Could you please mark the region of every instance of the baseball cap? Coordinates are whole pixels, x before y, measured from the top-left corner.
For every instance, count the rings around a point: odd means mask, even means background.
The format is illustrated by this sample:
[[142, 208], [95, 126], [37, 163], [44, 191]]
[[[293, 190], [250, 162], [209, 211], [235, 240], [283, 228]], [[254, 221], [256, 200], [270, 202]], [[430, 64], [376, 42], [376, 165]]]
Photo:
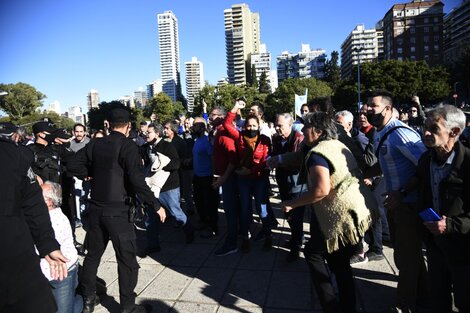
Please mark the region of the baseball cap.
[[111, 123], [125, 123], [130, 122], [130, 114], [127, 110], [119, 108], [115, 108], [110, 111], [108, 115], [108, 119], [107, 120]]
[[51, 134], [57, 131], [57, 130], [51, 122], [46, 121], [43, 121], [33, 124], [32, 129], [34, 134], [36, 134], [42, 132], [47, 132]]
[[0, 122], [0, 134], [8, 134], [6, 135], [16, 132], [17, 128], [18, 127], [9, 122]]

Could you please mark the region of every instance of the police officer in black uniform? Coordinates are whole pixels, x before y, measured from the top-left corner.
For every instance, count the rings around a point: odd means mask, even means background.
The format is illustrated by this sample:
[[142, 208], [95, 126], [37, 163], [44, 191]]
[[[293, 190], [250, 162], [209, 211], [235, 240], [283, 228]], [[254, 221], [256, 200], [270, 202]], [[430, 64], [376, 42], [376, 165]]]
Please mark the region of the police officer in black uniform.
[[33, 157], [32, 153], [25, 147], [16, 143], [16, 127], [10, 123], [0, 123], [0, 244], [0, 312], [39, 312], [49, 313], [56, 312], [57, 307], [49, 285], [40, 268], [40, 260], [34, 249], [35, 244], [41, 256], [47, 259], [51, 267], [51, 273], [54, 278], [63, 279], [67, 273], [66, 258], [61, 254], [59, 245], [55, 239], [47, 208], [44, 202], [41, 189], [31, 168]]
[[89, 229], [87, 234], [88, 252], [85, 258], [81, 281], [81, 285], [84, 298], [84, 313], [93, 312], [96, 301], [96, 275], [99, 264], [109, 239], [112, 241], [118, 264], [120, 299], [121, 308], [122, 312], [144, 312], [148, 309], [134, 303], [136, 295], [134, 291], [137, 281], [139, 266], [136, 259], [136, 238], [133, 222], [134, 212], [133, 208], [134, 198], [136, 194], [148, 209], [155, 209], [162, 222], [167, 218], [164, 210], [144, 180], [142, 164], [137, 145], [131, 139], [127, 138], [131, 126], [129, 112], [122, 108], [117, 108], [110, 111], [108, 119], [110, 124], [111, 132], [109, 136], [103, 138], [91, 140], [87, 146], [79, 151], [69, 163], [68, 168], [74, 175], [81, 179], [89, 179], [91, 183], [91, 196], [89, 214]]

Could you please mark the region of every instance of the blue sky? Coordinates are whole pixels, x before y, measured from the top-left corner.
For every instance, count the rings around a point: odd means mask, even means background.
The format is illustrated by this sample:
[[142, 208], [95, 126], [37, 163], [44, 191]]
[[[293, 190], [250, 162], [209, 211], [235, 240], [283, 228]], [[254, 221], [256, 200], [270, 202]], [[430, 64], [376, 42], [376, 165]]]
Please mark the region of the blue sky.
[[[180, 50], [182, 81], [184, 85], [184, 63], [195, 56], [204, 64], [205, 79], [212, 85], [226, 75], [224, 25], [223, 10], [241, 2], [221, 0], [125, 0], [1, 0], [0, 8], [0, 83], [24, 82], [32, 85], [47, 96], [43, 103], [46, 107], [55, 100], [60, 101], [62, 113], [75, 104], [86, 110], [86, 95], [90, 89], [98, 89], [102, 101], [110, 101], [131, 93], [160, 77], [158, 37], [156, 15], [167, 10], [173, 11], [179, 21]], [[341, 43], [357, 24], [365, 24], [366, 28], [372, 28], [394, 4], [408, 1], [376, 0], [332, 1], [292, 0], [288, 1], [272, 0], [245, 1], [252, 11], [260, 13], [261, 39], [274, 59], [283, 51], [299, 52], [302, 43], [310, 44], [311, 48], [324, 48], [329, 56], [334, 49], [340, 51]], [[463, 0], [444, 0], [444, 11], [448, 12]]]

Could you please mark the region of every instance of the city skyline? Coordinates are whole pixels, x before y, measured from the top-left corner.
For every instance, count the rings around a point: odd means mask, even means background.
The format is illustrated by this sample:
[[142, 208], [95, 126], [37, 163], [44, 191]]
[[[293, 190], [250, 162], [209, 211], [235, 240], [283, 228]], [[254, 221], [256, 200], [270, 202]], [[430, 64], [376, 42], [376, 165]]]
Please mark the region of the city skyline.
[[[167, 3], [162, 1], [99, 1], [66, 2], [57, 0], [44, 0], [39, 3], [33, 0], [5, 0], [0, 6], [0, 36], [2, 44], [0, 55], [0, 82], [5, 83], [23, 82], [31, 85], [48, 97], [43, 100], [44, 107], [57, 100], [63, 109], [78, 105], [87, 111], [86, 96], [91, 89], [99, 90], [101, 101], [110, 101], [118, 99], [124, 95], [133, 95], [134, 91], [161, 77], [159, 53], [157, 15], [170, 10], [176, 15], [179, 25], [180, 62], [183, 64], [195, 57], [204, 64], [205, 80], [214, 85], [222, 78], [227, 76], [224, 29], [224, 10], [235, 4], [246, 3], [252, 12], [260, 13], [260, 40], [271, 54], [274, 63], [277, 56], [284, 52], [297, 53], [303, 44], [309, 44], [313, 49], [324, 48], [329, 59], [332, 50], [340, 51], [341, 43], [358, 24], [364, 24], [366, 28], [372, 28], [394, 4], [409, 1], [337, 1], [334, 6], [330, 3], [317, 3], [306, 1], [290, 1], [288, 9], [285, 3], [259, 0], [253, 1], [213, 1], [203, 0], [196, 2], [176, 0]], [[460, 4], [462, 0], [444, 0], [444, 12], [447, 13]], [[181, 82], [184, 87], [185, 76], [181, 76]], [[270, 67], [275, 70], [275, 63]], [[181, 75], [185, 74], [181, 67]]]

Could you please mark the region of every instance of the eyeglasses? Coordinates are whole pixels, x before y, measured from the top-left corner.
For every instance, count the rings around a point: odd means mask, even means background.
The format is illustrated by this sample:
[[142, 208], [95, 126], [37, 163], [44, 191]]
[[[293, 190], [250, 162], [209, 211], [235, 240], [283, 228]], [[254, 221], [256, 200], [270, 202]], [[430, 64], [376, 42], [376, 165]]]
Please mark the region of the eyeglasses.
[[417, 109], [411, 109], [408, 111], [413, 112], [417, 112]]

